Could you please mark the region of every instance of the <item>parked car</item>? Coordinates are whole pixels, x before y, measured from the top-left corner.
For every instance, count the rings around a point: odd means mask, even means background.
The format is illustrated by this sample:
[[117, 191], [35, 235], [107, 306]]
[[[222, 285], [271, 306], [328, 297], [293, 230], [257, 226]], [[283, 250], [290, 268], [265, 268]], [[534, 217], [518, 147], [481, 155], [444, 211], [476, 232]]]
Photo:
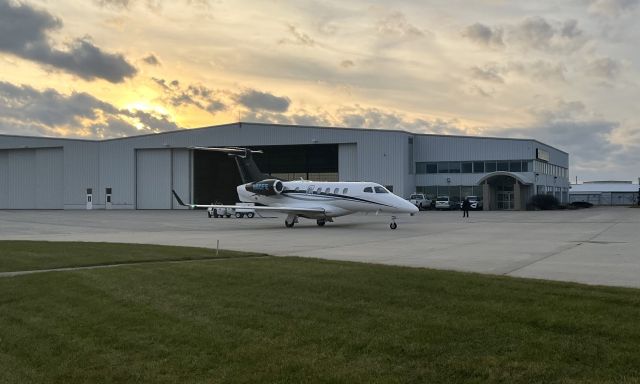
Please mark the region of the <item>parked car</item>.
[[431, 199], [429, 199], [423, 194], [419, 193], [415, 193], [411, 195], [410, 194], [409, 201], [421, 210], [431, 209]]
[[435, 209], [440, 210], [448, 210], [459, 209], [460, 205], [458, 201], [453, 200], [448, 196], [437, 196], [436, 198], [435, 205]]
[[482, 210], [483, 208], [483, 203], [480, 199], [479, 201], [477, 196], [467, 196], [468, 200], [469, 198], [470, 205], [470, 209], [473, 210]]

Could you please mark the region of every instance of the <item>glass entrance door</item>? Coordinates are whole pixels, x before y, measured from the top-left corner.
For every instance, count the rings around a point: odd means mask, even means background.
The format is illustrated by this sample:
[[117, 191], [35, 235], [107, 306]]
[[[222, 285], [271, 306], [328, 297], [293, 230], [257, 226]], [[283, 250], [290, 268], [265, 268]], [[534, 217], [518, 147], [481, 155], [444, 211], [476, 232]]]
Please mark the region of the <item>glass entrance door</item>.
[[497, 191], [496, 201], [497, 209], [500, 210], [514, 210], [514, 191]]

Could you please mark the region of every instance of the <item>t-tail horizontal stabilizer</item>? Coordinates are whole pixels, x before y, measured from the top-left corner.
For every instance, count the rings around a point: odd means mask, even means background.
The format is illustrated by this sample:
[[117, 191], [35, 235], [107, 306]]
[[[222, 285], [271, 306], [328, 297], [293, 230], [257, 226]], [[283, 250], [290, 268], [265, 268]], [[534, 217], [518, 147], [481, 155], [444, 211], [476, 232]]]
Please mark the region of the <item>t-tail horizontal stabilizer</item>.
[[172, 190], [172, 192], [175, 198], [179, 205], [184, 206], [190, 207], [190, 205], [185, 204], [176, 192], [175, 190]]
[[242, 181], [244, 184], [263, 180], [271, 178], [271, 176], [260, 171], [252, 157], [253, 153], [264, 153], [259, 150], [252, 150], [247, 148], [233, 147], [220, 148], [198, 147], [189, 147], [189, 149], [226, 153], [235, 159]]

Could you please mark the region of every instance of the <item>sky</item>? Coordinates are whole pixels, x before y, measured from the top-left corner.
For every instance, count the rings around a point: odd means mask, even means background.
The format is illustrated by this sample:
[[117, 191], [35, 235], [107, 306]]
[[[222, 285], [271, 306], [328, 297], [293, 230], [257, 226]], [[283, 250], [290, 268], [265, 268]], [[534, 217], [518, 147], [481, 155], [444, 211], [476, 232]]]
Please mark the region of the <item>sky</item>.
[[640, 117], [634, 107], [640, 99], [640, 0], [586, 0], [540, 1], [474, 0], [315, 1], [299, 0], [0, 0], [0, 133], [9, 134], [100, 139], [217, 125], [236, 121], [403, 130], [418, 133], [533, 138], [570, 153], [570, 180], [637, 180], [640, 175]]

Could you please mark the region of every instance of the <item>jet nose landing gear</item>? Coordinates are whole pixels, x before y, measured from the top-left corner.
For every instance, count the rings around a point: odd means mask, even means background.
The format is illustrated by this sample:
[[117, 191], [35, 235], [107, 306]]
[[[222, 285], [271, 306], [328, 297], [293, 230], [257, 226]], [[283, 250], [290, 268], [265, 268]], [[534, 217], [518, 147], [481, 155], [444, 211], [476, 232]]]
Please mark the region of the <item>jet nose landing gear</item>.
[[397, 229], [396, 217], [394, 216], [392, 216], [392, 220], [389, 226], [391, 227], [389, 228], [393, 230]]

